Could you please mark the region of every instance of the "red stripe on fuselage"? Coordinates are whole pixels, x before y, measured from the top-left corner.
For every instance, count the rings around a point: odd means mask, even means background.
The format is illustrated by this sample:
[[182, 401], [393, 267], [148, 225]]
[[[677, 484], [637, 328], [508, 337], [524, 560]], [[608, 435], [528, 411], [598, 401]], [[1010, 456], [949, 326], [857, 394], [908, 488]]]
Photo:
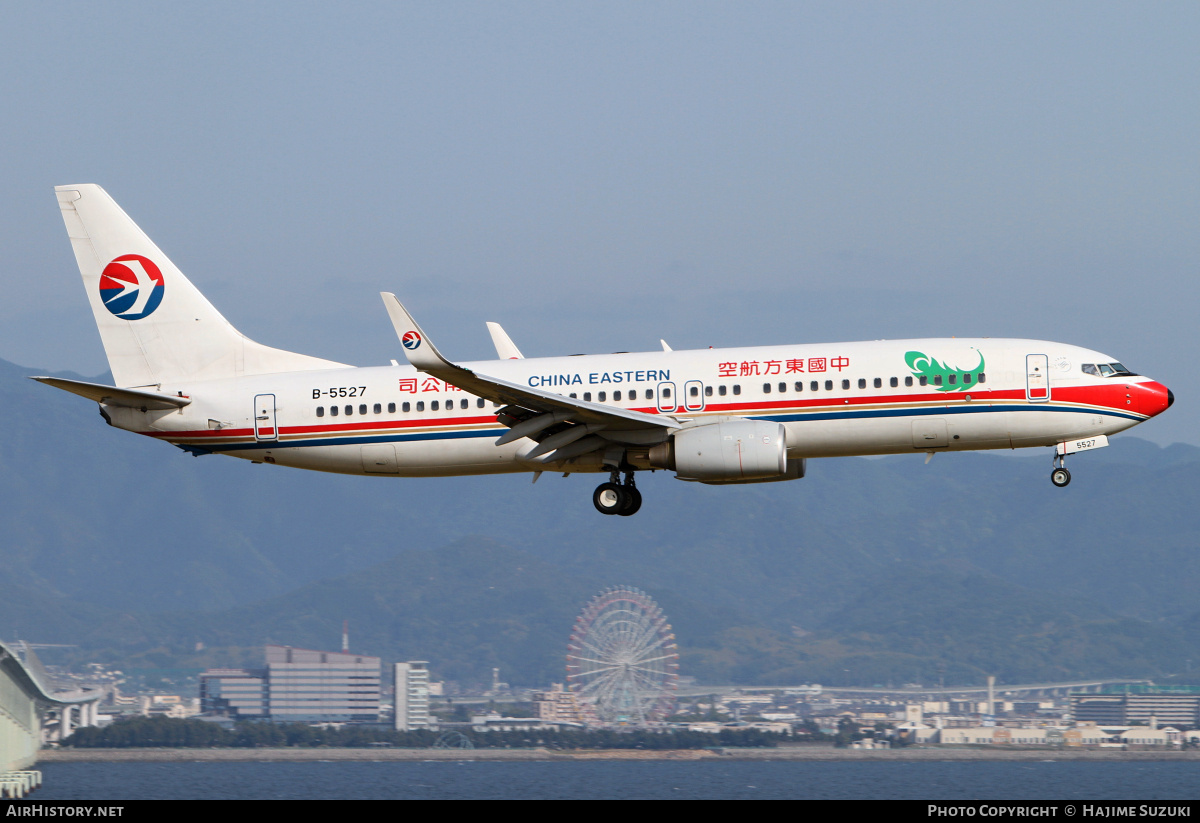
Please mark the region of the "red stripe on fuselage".
[[[703, 410], [688, 410], [681, 406], [669, 413], [682, 415], [705, 412], [745, 414], [791, 410], [814, 410], [876, 405], [955, 405], [968, 403], [964, 398], [970, 394], [972, 405], [1009, 401], [1025, 401], [1026, 395], [1023, 389], [985, 390], [972, 389], [968, 391], [913, 394], [808, 396], [766, 401], [717, 403], [707, 402]], [[361, 420], [335, 424], [284, 426], [279, 428], [279, 435], [330, 434], [475, 425], [494, 425], [498, 422], [492, 414], [482, 416], [392, 419], [367, 421]], [[1130, 413], [1144, 413], [1128, 400], [1139, 385], [1122, 383], [1075, 386], [1052, 386], [1051, 401]], [[140, 432], [148, 436], [175, 439], [229, 439], [253, 437], [253, 428], [168, 432]], [[631, 410], [649, 414], [665, 414], [654, 407], [631, 408]]]

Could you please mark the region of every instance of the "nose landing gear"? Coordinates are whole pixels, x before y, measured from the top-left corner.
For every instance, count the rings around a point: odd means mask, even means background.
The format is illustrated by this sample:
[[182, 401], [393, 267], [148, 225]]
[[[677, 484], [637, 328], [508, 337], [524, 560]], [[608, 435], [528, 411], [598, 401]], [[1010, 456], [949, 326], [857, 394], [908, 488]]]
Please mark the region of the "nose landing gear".
[[1065, 455], [1060, 455], [1056, 453], [1053, 462], [1054, 467], [1051, 474], [1051, 481], [1057, 487], [1066, 487], [1070, 482], [1071, 478], [1071, 474], [1065, 467]]
[[626, 471], [624, 485], [619, 482], [620, 472], [615, 470], [611, 472], [609, 481], [598, 486], [593, 495], [593, 502], [596, 509], [603, 514], [612, 515], [630, 516], [639, 510], [642, 502], [642, 496], [634, 484], [634, 471]]

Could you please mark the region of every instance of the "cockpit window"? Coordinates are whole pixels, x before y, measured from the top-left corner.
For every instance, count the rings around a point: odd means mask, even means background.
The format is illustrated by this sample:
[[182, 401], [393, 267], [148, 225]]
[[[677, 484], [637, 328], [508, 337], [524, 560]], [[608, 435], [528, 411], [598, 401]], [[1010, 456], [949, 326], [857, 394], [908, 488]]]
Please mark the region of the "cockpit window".
[[1092, 375], [1105, 377], [1126, 376], [1137, 376], [1117, 361], [1109, 364], [1081, 364], [1081, 369], [1083, 373]]

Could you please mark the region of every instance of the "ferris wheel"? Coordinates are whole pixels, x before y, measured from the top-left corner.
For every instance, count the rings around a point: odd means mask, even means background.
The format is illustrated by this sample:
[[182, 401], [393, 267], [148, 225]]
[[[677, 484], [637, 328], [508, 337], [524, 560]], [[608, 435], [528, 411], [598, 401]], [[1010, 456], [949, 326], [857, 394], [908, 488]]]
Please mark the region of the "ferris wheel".
[[678, 678], [678, 650], [672, 630], [660, 608], [645, 592], [623, 587], [606, 590], [589, 602], [577, 619], [568, 645], [567, 666], [568, 682], [586, 722], [593, 725], [608, 724], [642, 725], [665, 717], [673, 704]]

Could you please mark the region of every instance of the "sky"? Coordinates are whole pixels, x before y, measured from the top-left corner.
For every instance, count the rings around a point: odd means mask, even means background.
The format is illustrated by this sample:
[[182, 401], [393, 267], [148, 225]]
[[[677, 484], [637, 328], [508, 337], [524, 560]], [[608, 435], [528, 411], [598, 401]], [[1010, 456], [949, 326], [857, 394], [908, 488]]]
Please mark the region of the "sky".
[[1200, 279], [1200, 5], [1193, 2], [692, 2], [25, 3], [0, 0], [0, 242], [8, 262], [0, 272], [0, 358], [26, 366], [98, 376], [107, 366], [52, 191], [55, 184], [100, 183], [240, 331], [260, 342], [358, 365], [385, 364], [401, 352], [377, 293], [395, 291], [446, 355], [462, 360], [494, 357], [484, 322], [500, 321], [526, 356], [674, 348], [947, 336], [1031, 337], [1096, 348], [1173, 388], [1177, 405], [1135, 433], [1160, 443], [1200, 441], [1193, 423], [1200, 394], [1195, 358]]

